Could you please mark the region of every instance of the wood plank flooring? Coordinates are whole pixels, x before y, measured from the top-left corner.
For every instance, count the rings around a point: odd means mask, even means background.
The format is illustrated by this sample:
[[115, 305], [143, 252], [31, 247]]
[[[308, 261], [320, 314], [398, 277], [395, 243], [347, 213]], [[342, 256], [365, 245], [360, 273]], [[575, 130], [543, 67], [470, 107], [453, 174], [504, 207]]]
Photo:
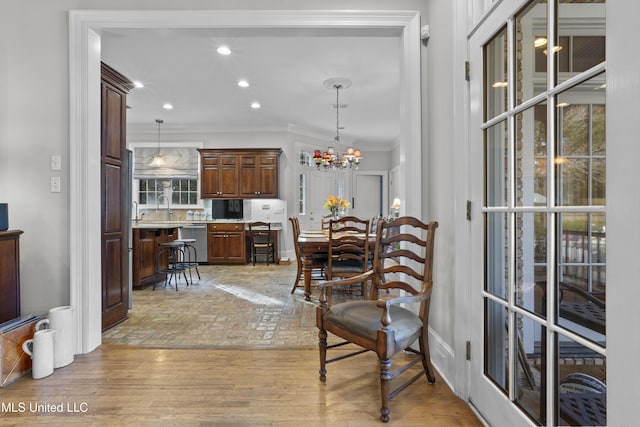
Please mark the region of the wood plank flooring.
[[[74, 363], [57, 370], [49, 377], [37, 381], [26, 376], [0, 391], [0, 426], [44, 425], [147, 426], [169, 425], [182, 426], [383, 426], [379, 419], [379, 394], [377, 358], [370, 353], [329, 365], [326, 385], [318, 380], [318, 350], [298, 349], [229, 350], [225, 349], [159, 349], [112, 345], [103, 345], [89, 354], [76, 356]], [[439, 377], [434, 385], [421, 379], [391, 400], [391, 426], [482, 426], [480, 422], [466, 404], [452, 393]]]

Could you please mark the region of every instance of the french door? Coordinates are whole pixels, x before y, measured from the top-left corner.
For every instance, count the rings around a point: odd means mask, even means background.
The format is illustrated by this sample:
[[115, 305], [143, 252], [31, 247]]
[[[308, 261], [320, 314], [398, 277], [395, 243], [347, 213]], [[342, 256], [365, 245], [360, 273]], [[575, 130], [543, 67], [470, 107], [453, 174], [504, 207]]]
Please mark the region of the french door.
[[504, 0], [495, 6], [469, 36], [470, 100], [469, 191], [476, 206], [481, 206], [471, 218], [472, 287], [471, 294], [471, 364], [469, 390], [470, 401], [492, 425], [606, 425], [606, 216], [605, 172], [606, 158], [605, 123], [606, 116], [605, 1], [578, 0], [536, 1]]

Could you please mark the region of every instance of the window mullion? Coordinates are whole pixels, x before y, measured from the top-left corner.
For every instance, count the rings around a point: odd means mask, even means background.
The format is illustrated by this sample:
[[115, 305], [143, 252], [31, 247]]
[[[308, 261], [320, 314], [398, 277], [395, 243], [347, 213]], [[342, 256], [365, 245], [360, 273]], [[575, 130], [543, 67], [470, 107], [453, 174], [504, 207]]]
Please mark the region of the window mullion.
[[[558, 213], [549, 212], [547, 216], [547, 253], [546, 314], [546, 354], [547, 362], [545, 392], [546, 399], [545, 406], [546, 421], [548, 426], [556, 425], [556, 397], [554, 392], [556, 380], [556, 351], [554, 326], [556, 322], [556, 291], [557, 227]], [[556, 182], [555, 163], [557, 136], [557, 122], [556, 95], [550, 95], [547, 101], [547, 192], [547, 208], [551, 208], [557, 205], [556, 189], [559, 189]], [[548, 23], [547, 27], [548, 35], [547, 49], [549, 53], [547, 57], [547, 91], [556, 86], [557, 77], [556, 56], [553, 52], [557, 41], [557, 25], [556, 2], [550, 1], [547, 5]]]

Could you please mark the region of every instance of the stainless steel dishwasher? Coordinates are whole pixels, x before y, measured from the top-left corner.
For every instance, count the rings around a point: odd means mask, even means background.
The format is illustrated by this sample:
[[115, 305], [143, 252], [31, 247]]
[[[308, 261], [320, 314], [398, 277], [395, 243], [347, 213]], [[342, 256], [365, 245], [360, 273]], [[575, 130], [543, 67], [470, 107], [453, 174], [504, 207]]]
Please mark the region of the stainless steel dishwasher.
[[207, 263], [207, 224], [201, 223], [196, 223], [192, 224], [186, 224], [181, 226], [179, 233], [181, 239], [196, 239], [195, 246], [197, 253], [197, 257], [196, 261], [200, 263]]

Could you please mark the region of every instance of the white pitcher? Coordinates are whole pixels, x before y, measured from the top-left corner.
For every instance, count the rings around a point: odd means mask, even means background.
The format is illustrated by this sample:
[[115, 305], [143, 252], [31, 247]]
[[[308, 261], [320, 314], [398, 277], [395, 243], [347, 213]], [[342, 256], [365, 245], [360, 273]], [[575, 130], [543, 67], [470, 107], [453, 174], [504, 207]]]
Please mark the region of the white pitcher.
[[43, 319], [36, 323], [35, 329], [40, 330], [48, 324], [48, 328], [56, 330], [54, 341], [54, 367], [59, 368], [67, 365], [73, 362], [75, 353], [75, 338], [74, 315], [73, 307], [69, 306], [61, 306], [50, 309], [48, 313], [48, 318]]
[[38, 379], [46, 377], [52, 374], [54, 370], [54, 342], [55, 330], [50, 329], [38, 330], [34, 332], [34, 337], [25, 341], [22, 345], [22, 350], [32, 358], [32, 375], [33, 379]]

